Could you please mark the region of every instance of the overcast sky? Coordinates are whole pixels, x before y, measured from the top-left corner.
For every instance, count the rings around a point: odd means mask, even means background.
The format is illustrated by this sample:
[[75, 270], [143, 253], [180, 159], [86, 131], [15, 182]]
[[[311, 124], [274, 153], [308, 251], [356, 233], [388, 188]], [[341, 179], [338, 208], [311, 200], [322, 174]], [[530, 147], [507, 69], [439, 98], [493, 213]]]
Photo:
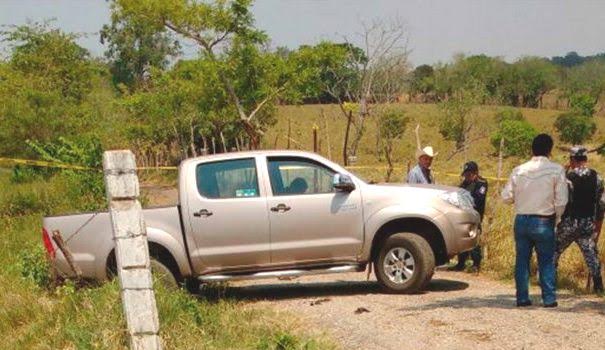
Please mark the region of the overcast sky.
[[[272, 39], [272, 45], [295, 48], [302, 44], [311, 44], [323, 39], [340, 40], [343, 36], [352, 37], [359, 29], [359, 22], [398, 16], [406, 21], [409, 32], [409, 45], [412, 50], [411, 59], [413, 64], [432, 63], [450, 60], [454, 53], [476, 54], [481, 53], [513, 60], [523, 55], [551, 56], [564, 54], [569, 51], [576, 51], [583, 55], [605, 52], [605, 0], [572, 0], [566, 1], [552, 0], [532, 1], [510, 0], [431, 0], [257, 0], [253, 9], [258, 27], [266, 31]], [[0, 0], [0, 25], [23, 24], [28, 20], [39, 21], [49, 18], [56, 18], [55, 24], [66, 31], [85, 33], [89, 35], [80, 39], [80, 44], [99, 57], [104, 49], [99, 42], [97, 34], [102, 25], [109, 21], [108, 3], [104, 0]], [[196, 50], [190, 47], [187, 52], [191, 53]]]

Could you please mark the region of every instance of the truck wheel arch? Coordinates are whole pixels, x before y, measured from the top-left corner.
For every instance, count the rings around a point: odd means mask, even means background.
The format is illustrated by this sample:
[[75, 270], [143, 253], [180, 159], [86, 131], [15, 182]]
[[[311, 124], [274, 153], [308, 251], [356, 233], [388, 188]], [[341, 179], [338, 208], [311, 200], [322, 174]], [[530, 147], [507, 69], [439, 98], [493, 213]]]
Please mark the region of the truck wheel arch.
[[[150, 258], [154, 258], [163, 264], [171, 271], [175, 278], [178, 282], [182, 282], [183, 278], [178, 265], [175, 259], [169, 250], [159, 244], [155, 242], [148, 242], [149, 248]], [[106, 273], [108, 278], [113, 278], [117, 273], [117, 265], [115, 253], [115, 249], [112, 249], [108, 255], [106, 259]]]
[[429, 244], [435, 256], [435, 261], [437, 265], [443, 265], [449, 261], [445, 241], [443, 235], [438, 227], [432, 222], [426, 219], [420, 218], [409, 218], [401, 218], [392, 220], [382, 225], [375, 234], [372, 241], [370, 256], [370, 261], [373, 261], [380, 249], [381, 244], [392, 234], [403, 232], [412, 232], [424, 238]]

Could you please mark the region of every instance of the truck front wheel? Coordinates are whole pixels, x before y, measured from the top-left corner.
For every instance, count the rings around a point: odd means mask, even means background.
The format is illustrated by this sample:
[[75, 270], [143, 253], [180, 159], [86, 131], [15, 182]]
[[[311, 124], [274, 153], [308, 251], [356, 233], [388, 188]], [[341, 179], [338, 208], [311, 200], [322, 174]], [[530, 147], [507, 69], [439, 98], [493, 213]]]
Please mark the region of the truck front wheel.
[[375, 273], [378, 281], [383, 289], [389, 293], [415, 293], [421, 291], [428, 283], [431, 279], [435, 268], [435, 258], [432, 249], [426, 240], [422, 237], [413, 233], [397, 233], [390, 236], [384, 240], [380, 249], [374, 260]]

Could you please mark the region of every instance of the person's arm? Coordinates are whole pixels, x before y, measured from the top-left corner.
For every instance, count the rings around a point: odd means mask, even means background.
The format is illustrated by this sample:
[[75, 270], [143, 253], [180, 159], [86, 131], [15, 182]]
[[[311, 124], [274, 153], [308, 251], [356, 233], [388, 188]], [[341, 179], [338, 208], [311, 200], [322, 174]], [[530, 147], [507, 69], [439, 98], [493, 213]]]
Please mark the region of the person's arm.
[[480, 215], [482, 220], [484, 215], [485, 210], [486, 198], [488, 189], [488, 185], [487, 182], [481, 184], [477, 191], [475, 202], [476, 209]]
[[513, 204], [514, 202], [514, 171], [510, 176], [508, 181], [506, 185], [504, 187], [501, 192], [501, 196], [503, 201], [508, 204]]
[[569, 192], [567, 180], [565, 171], [562, 167], [555, 179], [554, 190], [554, 204], [557, 221], [558, 222], [559, 218], [563, 215], [568, 199]]
[[599, 237], [601, 230], [604, 215], [605, 211], [605, 186], [602, 178], [597, 174], [597, 194], [596, 198], [597, 202], [596, 205], [596, 213], [594, 229], [593, 238], [595, 242], [598, 242]]

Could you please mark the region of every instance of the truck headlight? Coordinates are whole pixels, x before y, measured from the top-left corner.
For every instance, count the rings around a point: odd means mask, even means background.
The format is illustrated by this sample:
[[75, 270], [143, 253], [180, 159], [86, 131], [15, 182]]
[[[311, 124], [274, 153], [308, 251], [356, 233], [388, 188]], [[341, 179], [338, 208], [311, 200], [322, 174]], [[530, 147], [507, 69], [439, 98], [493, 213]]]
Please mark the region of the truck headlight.
[[474, 201], [470, 193], [467, 190], [461, 189], [455, 192], [445, 192], [440, 194], [440, 198], [446, 202], [460, 209], [467, 210], [474, 210]]

